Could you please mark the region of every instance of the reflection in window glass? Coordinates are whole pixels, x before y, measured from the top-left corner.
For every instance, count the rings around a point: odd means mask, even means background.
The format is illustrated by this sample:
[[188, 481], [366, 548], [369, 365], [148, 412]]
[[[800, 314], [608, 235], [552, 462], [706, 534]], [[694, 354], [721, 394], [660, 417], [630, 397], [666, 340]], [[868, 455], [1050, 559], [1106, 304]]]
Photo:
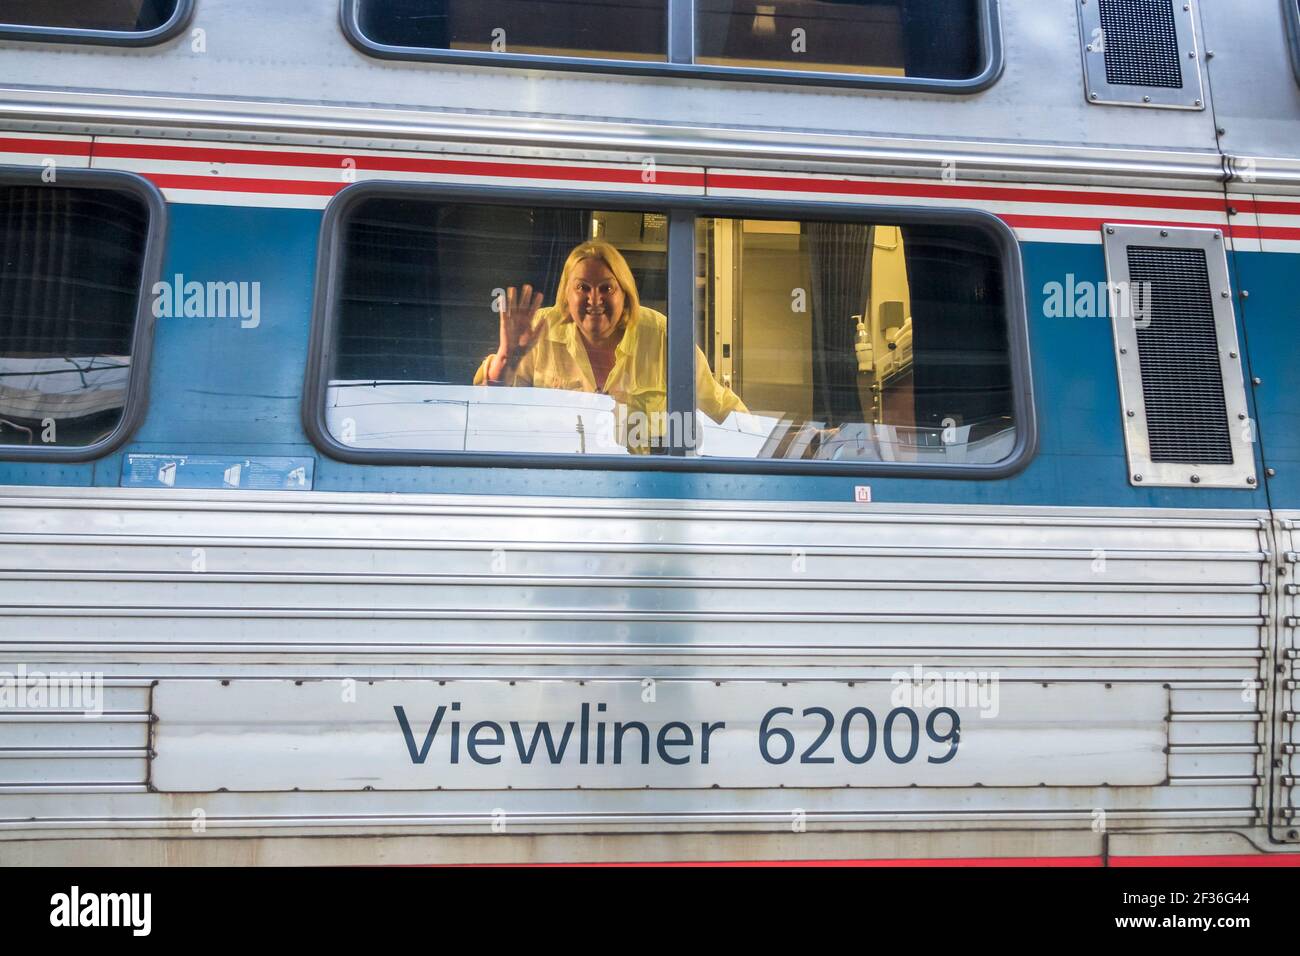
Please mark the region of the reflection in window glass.
[[981, 231], [961, 227], [723, 219], [698, 220], [698, 338], [719, 383], [735, 392], [746, 405], [719, 425], [699, 419], [699, 454], [724, 457], [988, 465], [1009, 459], [1016, 439], [1005, 301], [998, 251]]
[[0, 0], [0, 24], [67, 29], [142, 32], [154, 31], [169, 22], [176, 12], [180, 0], [48, 0]]
[[115, 191], [44, 186], [0, 186], [0, 445], [44, 447], [88, 446], [109, 436], [121, 420], [126, 401], [143, 260], [149, 225], [149, 212], [139, 199]]
[[[667, 215], [662, 213], [460, 204], [372, 197], [356, 204], [341, 225], [342, 273], [326, 402], [326, 425], [336, 441], [358, 448], [457, 451], [626, 455], [661, 451], [670, 437], [666, 413], [666, 319]], [[699, 355], [698, 379], [707, 392], [700, 405], [717, 422], [744, 405], [717, 383]]]
[[358, 0], [358, 25], [366, 38], [377, 44], [424, 49], [666, 61], [667, 23], [667, 0]]
[[890, 75], [950, 80], [972, 79], [981, 72], [979, 0], [696, 0], [696, 62], [737, 67]]

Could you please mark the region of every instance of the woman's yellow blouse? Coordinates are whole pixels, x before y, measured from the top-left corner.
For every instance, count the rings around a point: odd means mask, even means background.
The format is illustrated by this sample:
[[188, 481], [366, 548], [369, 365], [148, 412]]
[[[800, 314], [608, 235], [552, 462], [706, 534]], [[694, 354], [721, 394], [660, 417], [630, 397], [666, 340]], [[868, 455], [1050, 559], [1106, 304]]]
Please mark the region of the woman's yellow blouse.
[[[666, 316], [644, 306], [630, 322], [615, 352], [615, 362], [607, 378], [604, 391], [627, 408], [629, 419], [639, 412], [645, 414], [655, 436], [662, 435], [666, 410]], [[570, 390], [592, 393], [597, 391], [594, 375], [576, 323], [562, 308], [553, 307], [539, 311], [534, 322], [540, 333], [533, 347], [514, 369], [503, 374], [502, 385]], [[699, 410], [719, 424], [733, 411], [749, 411], [734, 391], [717, 382], [702, 351], [696, 347], [696, 399]], [[473, 380], [476, 385], [486, 384], [490, 355], [480, 366]]]

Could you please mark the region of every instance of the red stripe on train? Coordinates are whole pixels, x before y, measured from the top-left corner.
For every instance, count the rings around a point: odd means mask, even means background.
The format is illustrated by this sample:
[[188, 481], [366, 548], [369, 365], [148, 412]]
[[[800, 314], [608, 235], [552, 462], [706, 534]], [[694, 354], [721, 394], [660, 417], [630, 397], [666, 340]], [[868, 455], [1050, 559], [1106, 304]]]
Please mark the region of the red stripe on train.
[[[1076, 190], [1051, 190], [1015, 187], [837, 180], [814, 178], [683, 172], [656, 169], [655, 184], [700, 187], [704, 184], [769, 191], [796, 191], [876, 197], [900, 197], [979, 200], [984, 201], [1123, 206], [1134, 208], [1169, 209], [1225, 213], [1230, 204], [1241, 212], [1300, 216], [1300, 203], [1235, 197], [1227, 202], [1218, 198], [1129, 194]], [[93, 150], [98, 157], [260, 165], [282, 165], [303, 168], [342, 168], [344, 159], [354, 159], [358, 170], [500, 177], [583, 182], [633, 183], [642, 181], [640, 168], [563, 167], [494, 161], [437, 159], [375, 155], [324, 154], [281, 150], [257, 150], [189, 145], [167, 145], [96, 142]], [[90, 142], [0, 137], [0, 147], [5, 151], [90, 157]], [[338, 189], [324, 190], [280, 180], [224, 180], [249, 183], [248, 190], [238, 190], [201, 177], [208, 186], [179, 186], [175, 188], [207, 188], [222, 191], [277, 192], [264, 184], [270, 182], [290, 183], [277, 190], [286, 194], [330, 195]], [[1299, 239], [1300, 228], [1267, 227], [1238, 227], [1237, 234], [1243, 238]], [[1052, 229], [1064, 227], [1045, 224], [1036, 227]], [[1186, 223], [1152, 223], [1177, 227]]]
[[[531, 179], [624, 183], [642, 182], [642, 168], [572, 167], [539, 165], [503, 161], [463, 160], [373, 155], [323, 154], [183, 146], [144, 145], [116, 143], [96, 143], [96, 157], [258, 165], [277, 165], [342, 170], [346, 159], [353, 159], [358, 170], [500, 177]], [[670, 169], [655, 169], [653, 183], [664, 185], [704, 187], [703, 173], [676, 172]]]
[[1051, 190], [1016, 187], [957, 185], [917, 182], [900, 183], [871, 181], [830, 180], [806, 177], [781, 177], [709, 173], [707, 179], [710, 186], [760, 190], [814, 192], [836, 194], [933, 198], [953, 198], [999, 202], [1017, 202], [1117, 206], [1204, 211], [1226, 215], [1228, 203], [1223, 198], [1126, 194], [1075, 190]]
[[715, 867], [744, 868], [760, 867], [809, 868], [845, 867], [850, 868], [911, 868], [934, 867], [971, 868], [1018, 868], [1051, 867], [1065, 868], [1140, 867], [1300, 867], [1300, 853], [1286, 854], [1246, 854], [1228, 855], [1111, 857], [1107, 860], [1099, 856], [1000, 858], [951, 858], [859, 860], [855, 859], [825, 860], [689, 861], [542, 863], [508, 864], [471, 864], [476, 867], [516, 867], [697, 868]]
[[[145, 172], [145, 176], [161, 188], [208, 191], [290, 195], [333, 196], [344, 188], [347, 183], [269, 179], [259, 179], [167, 174]], [[1104, 223], [1181, 228], [1188, 228], [1190, 224], [1155, 220], [1127, 220], [1113, 218], [1094, 218], [1003, 214], [998, 217], [1014, 228], [1072, 232], [1099, 232]], [[1236, 238], [1300, 240], [1300, 228], [1274, 227], [1234, 228]]]
[[1263, 226], [1257, 227], [1242, 227], [1233, 225], [1232, 229], [1233, 237], [1239, 239], [1263, 239], [1300, 240], [1300, 228]]
[[22, 138], [0, 137], [0, 152], [47, 154], [86, 157], [91, 156], [91, 144], [87, 141], [65, 141]]
[[1247, 212], [1296, 216], [1300, 217], [1300, 202], [1241, 199], [1234, 196], [1230, 204], [1241, 212]]
[[1258, 854], [1212, 855], [1167, 857], [1153, 856], [1111, 857], [1108, 865], [1114, 867], [1300, 867], [1300, 852], [1289, 854]]

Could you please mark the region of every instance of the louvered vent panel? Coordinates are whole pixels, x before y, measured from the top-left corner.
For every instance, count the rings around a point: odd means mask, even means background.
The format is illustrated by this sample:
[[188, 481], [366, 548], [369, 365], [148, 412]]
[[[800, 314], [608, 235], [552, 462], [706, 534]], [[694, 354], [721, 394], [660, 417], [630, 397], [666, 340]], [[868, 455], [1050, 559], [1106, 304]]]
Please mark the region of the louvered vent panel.
[[[1138, 323], [1137, 340], [1152, 461], [1199, 464], [1233, 464], [1234, 460], [1216, 330], [1213, 294], [1204, 250], [1132, 246], [1127, 251], [1131, 284], [1149, 310], [1147, 322]], [[1149, 297], [1141, 292], [1149, 288]]]
[[1098, 0], [1104, 41], [1104, 56], [1107, 82], [1112, 84], [1177, 89], [1183, 88], [1182, 61], [1172, 0]]

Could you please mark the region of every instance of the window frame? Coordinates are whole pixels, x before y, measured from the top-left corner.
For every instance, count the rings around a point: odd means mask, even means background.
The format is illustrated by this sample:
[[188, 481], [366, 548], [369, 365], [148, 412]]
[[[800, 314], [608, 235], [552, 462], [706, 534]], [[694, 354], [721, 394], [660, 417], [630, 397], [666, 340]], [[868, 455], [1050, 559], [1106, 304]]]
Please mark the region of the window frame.
[[1288, 42], [1288, 46], [1297, 83], [1300, 84], [1300, 0], [1283, 0], [1283, 13], [1286, 26], [1285, 32]]
[[[149, 217], [143, 254], [138, 302], [131, 342], [131, 366], [121, 419], [110, 434], [94, 444], [81, 446], [36, 446], [0, 445], [0, 461], [90, 462], [99, 460], [118, 450], [128, 441], [144, 419], [148, 404], [150, 369], [155, 323], [152, 306], [152, 289], [161, 278], [168, 223], [167, 204], [158, 188], [138, 174], [113, 170], [60, 169], [55, 187], [116, 191], [131, 195], [143, 202]], [[24, 167], [0, 166], [0, 185], [50, 186], [42, 182], [43, 169]]]
[[1000, 15], [1000, 0], [977, 0], [979, 15], [978, 41], [983, 68], [976, 76], [958, 80], [755, 68], [694, 63], [695, 29], [695, 0], [665, 0], [667, 25], [666, 61], [637, 61], [616, 59], [444, 50], [383, 44], [366, 37], [358, 22], [361, 0], [341, 0], [340, 25], [347, 39], [363, 53], [379, 59], [432, 62], [476, 66], [482, 65], [597, 73], [799, 85], [967, 95], [982, 92], [996, 83], [1004, 70], [1005, 58]]
[[177, 6], [171, 18], [160, 26], [148, 31], [124, 31], [11, 24], [0, 22], [0, 39], [39, 42], [54, 42], [139, 47], [161, 44], [179, 34], [188, 24], [194, 12], [196, 0], [177, 0]]
[[[991, 213], [967, 208], [947, 209], [833, 202], [824, 203], [639, 193], [366, 180], [346, 187], [327, 205], [321, 227], [302, 411], [304, 430], [317, 449], [332, 458], [353, 464], [695, 472], [710, 473], [996, 480], [1012, 476], [1026, 468], [1036, 452], [1038, 434], [1029, 350], [1028, 314], [1020, 245], [1011, 228]], [[1006, 306], [1008, 353], [1017, 437], [1011, 455], [993, 464], [939, 464], [896, 462], [843, 462], [689, 456], [684, 446], [664, 455], [605, 455], [356, 448], [336, 440], [326, 425], [328, 373], [334, 350], [342, 276], [343, 226], [355, 205], [372, 198], [431, 200], [454, 203], [667, 212], [670, 216], [668, 256], [668, 411], [695, 415], [693, 351], [696, 345], [695, 224], [698, 217], [771, 218], [806, 221], [884, 221], [893, 224], [962, 225], [984, 231], [1000, 256]]]

